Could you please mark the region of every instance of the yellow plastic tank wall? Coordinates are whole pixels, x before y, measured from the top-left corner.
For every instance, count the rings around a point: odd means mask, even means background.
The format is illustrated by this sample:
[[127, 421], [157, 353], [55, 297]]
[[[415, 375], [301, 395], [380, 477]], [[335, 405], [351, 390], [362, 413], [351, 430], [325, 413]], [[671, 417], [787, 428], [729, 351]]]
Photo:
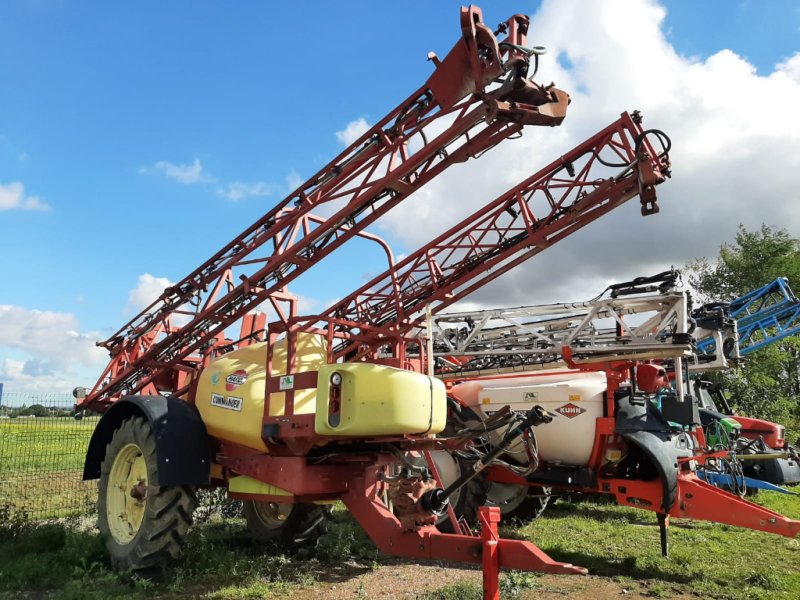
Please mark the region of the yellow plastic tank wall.
[[[315, 423], [315, 430], [318, 435], [366, 437], [388, 435], [439, 433], [444, 429], [446, 421], [446, 394], [444, 384], [439, 380], [422, 374], [380, 365], [365, 363], [347, 363], [320, 366]], [[331, 380], [335, 373], [341, 380], [338, 393], [331, 394]], [[338, 410], [334, 409], [336, 416], [331, 418], [331, 397], [339, 398]]]
[[[261, 437], [266, 385], [266, 366], [267, 342], [251, 345], [229, 353], [212, 361], [200, 375], [196, 397], [196, 404], [210, 435], [260, 450], [267, 450]], [[314, 334], [300, 333], [297, 338], [296, 359], [296, 372], [316, 370], [327, 362], [326, 343], [324, 336]], [[316, 401], [316, 389], [297, 390], [294, 397], [296, 414], [314, 413]], [[286, 375], [286, 342], [282, 339], [274, 346], [271, 376]], [[270, 412], [274, 417], [285, 413], [285, 393], [271, 394]]]

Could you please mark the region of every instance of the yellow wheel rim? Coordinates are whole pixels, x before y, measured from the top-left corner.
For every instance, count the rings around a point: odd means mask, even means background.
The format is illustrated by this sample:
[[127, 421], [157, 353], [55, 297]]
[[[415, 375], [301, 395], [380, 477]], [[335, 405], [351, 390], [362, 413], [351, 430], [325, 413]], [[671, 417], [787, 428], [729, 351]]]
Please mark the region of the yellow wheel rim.
[[147, 465], [141, 450], [136, 444], [130, 443], [123, 447], [114, 459], [109, 476], [109, 481], [106, 493], [106, 514], [110, 532], [115, 541], [120, 544], [126, 544], [132, 541], [138, 532], [143, 520], [147, 501]]
[[276, 529], [283, 526], [291, 513], [294, 504], [266, 502], [257, 502], [254, 503], [255, 513], [263, 525], [271, 529]]

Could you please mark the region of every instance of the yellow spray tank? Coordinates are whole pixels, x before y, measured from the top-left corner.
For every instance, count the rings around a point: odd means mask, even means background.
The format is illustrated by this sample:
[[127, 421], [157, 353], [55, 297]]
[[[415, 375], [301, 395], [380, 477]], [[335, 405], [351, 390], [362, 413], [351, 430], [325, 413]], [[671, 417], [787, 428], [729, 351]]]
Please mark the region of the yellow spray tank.
[[[446, 423], [446, 394], [443, 382], [426, 375], [369, 363], [327, 364], [326, 338], [318, 334], [297, 333], [294, 372], [319, 371], [318, 388], [294, 390], [294, 414], [315, 414], [315, 432], [319, 435], [335, 437], [366, 437], [414, 434], [434, 434], [442, 431]], [[195, 401], [209, 434], [217, 438], [262, 451], [266, 450], [262, 435], [266, 378], [267, 342], [244, 347], [213, 360], [200, 374]], [[273, 348], [271, 377], [286, 375], [286, 341], [281, 339]], [[270, 394], [270, 416], [282, 416], [285, 409], [285, 392]]]

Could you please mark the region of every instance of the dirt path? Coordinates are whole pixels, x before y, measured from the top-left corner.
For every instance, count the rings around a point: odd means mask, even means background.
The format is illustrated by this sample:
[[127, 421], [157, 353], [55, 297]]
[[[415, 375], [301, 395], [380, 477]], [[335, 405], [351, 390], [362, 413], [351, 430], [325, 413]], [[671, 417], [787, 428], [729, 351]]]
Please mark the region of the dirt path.
[[[431, 565], [421, 565], [398, 561], [372, 569], [345, 564], [335, 572], [316, 573], [319, 583], [310, 588], [299, 591], [290, 596], [290, 600], [315, 600], [323, 598], [327, 600], [362, 599], [413, 599], [424, 593], [463, 581], [470, 581], [481, 586], [481, 570], [443, 564]], [[535, 586], [523, 592], [520, 597], [527, 599], [572, 598], [579, 600], [632, 599], [652, 598], [654, 593], [641, 583], [623, 584], [612, 579], [594, 576], [572, 576], [542, 575], [537, 578]], [[689, 598], [662, 590], [655, 595], [665, 595], [671, 598]]]

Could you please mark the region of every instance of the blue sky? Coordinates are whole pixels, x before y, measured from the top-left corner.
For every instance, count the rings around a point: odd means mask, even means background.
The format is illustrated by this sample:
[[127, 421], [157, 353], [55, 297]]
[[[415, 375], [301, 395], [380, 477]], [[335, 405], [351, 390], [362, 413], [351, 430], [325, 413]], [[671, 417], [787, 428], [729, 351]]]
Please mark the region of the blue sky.
[[[458, 37], [458, 2], [285, 2], [100, 2], [9, 0], [0, 4], [0, 233], [4, 259], [0, 263], [0, 305], [14, 308], [0, 324], [0, 378], [8, 389], [37, 385], [34, 377], [15, 379], [7, 361], [31, 361], [26, 372], [62, 388], [71, 377], [83, 385], [102, 364], [42, 349], [43, 323], [29, 311], [58, 313], [47, 322], [84, 336], [105, 335], [135, 313], [129, 297], [144, 274], [177, 281], [265, 211], [344, 147], [336, 134], [360, 117], [373, 123], [420, 85], [431, 71], [425, 57], [429, 50], [445, 53]], [[800, 5], [795, 2], [642, 2], [645, 8], [666, 8], [666, 18], [658, 25], [667, 43], [690, 68], [727, 49], [754, 67], [754, 77], [766, 78], [800, 50]], [[294, 291], [320, 304], [352, 289], [378, 267], [371, 255], [360, 248], [342, 254], [330, 267], [304, 279]], [[516, 12], [537, 13], [538, 2], [484, 2], [485, 21], [493, 25]], [[382, 229], [400, 253], [414, 248], [415, 239], [394, 224]], [[592, 93], [589, 77], [582, 81], [567, 49], [560, 59], [562, 72]], [[622, 103], [596, 118], [599, 127], [630, 106]], [[550, 19], [571, 19], [565, 4], [564, 15], [549, 7]], [[13, 319], [28, 319], [24, 328], [15, 331]], [[531, 42], [548, 37], [532, 31]], [[696, 256], [709, 248], [699, 245]]]

